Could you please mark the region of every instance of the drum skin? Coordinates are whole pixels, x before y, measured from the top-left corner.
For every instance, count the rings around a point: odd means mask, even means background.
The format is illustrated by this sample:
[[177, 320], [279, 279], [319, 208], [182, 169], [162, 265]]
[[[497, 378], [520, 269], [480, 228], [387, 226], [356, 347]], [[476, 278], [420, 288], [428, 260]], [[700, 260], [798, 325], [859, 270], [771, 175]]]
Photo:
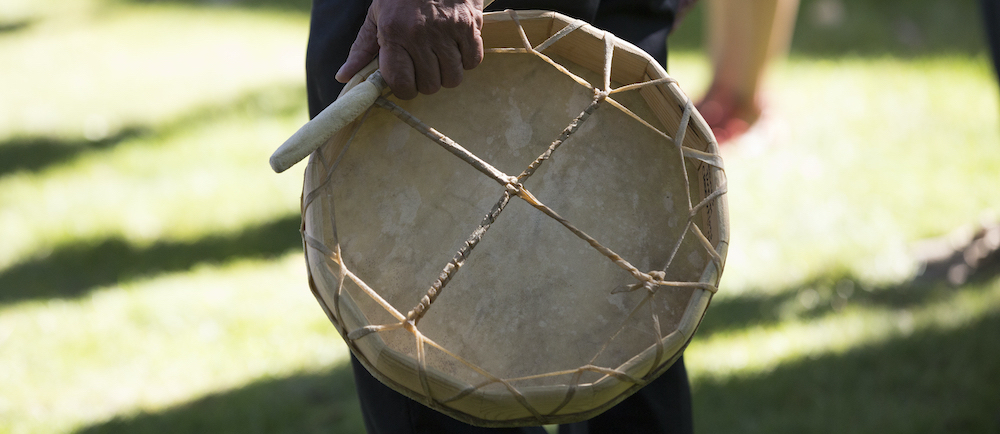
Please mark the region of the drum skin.
[[[689, 342], [718, 286], [729, 241], [724, 172], [713, 135], [675, 83], [665, 82], [606, 96], [632, 112], [633, 116], [606, 100], [517, 188], [498, 183], [383, 108], [374, 107], [312, 155], [304, 177], [303, 226], [310, 287], [351, 350], [376, 378], [399, 392], [462, 421], [482, 426], [520, 426], [579, 421], [604, 411], [665, 371]], [[483, 35], [487, 53], [481, 66], [466, 72], [463, 85], [403, 102], [386, 93], [387, 99], [506, 175], [520, 175], [595, 99], [596, 92], [524, 48], [517, 22], [533, 47], [575, 21], [556, 13], [536, 11], [486, 13]], [[606, 34], [585, 24], [541, 51], [571, 73], [603, 90]], [[504, 196], [519, 187], [605, 248], [604, 252], [521, 197], [512, 197], [418, 321], [406, 317]], [[647, 54], [611, 36], [614, 47], [610, 88], [669, 77]], [[610, 250], [639, 271], [638, 276], [607, 255]], [[347, 85], [354, 86], [374, 70], [373, 64]], [[651, 274], [659, 285], [642, 281]]]

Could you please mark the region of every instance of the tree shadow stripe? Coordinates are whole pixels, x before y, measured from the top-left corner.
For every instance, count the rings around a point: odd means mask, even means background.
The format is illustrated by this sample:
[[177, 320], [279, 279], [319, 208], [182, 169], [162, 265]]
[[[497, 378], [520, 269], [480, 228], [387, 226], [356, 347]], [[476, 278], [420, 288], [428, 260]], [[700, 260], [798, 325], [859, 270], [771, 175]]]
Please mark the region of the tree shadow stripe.
[[228, 116], [246, 116], [277, 117], [291, 116], [305, 109], [302, 85], [265, 85], [260, 88], [247, 91], [240, 95], [224, 101], [216, 101], [192, 107], [165, 121], [148, 124], [138, 123], [115, 130], [109, 136], [95, 140], [89, 140], [83, 137], [25, 136], [0, 138], [0, 179], [7, 175], [22, 171], [39, 172], [49, 167], [72, 161], [89, 153], [111, 150], [135, 139], [141, 146], [149, 146], [158, 139], [167, 139], [201, 125], [208, 125]]
[[158, 412], [142, 412], [132, 415], [122, 415], [78, 430], [76, 434], [149, 433], [352, 433], [364, 434], [364, 429], [356, 396], [351, 367], [345, 360], [325, 372], [297, 374], [282, 378], [264, 378], [235, 389], [211, 394]]
[[972, 432], [983, 433], [1000, 431], [1000, 396], [995, 391], [1000, 382], [1000, 316], [1000, 312], [994, 312], [955, 329], [928, 329], [874, 344], [856, 347], [841, 353], [832, 353], [785, 363], [768, 372], [744, 377], [708, 378], [693, 381], [697, 427], [704, 432], [777, 433], [871, 433], [882, 432], [917, 433]]
[[81, 138], [77, 139], [64, 139], [52, 137], [16, 137], [0, 142], [0, 177], [20, 171], [27, 171], [36, 172], [50, 166], [70, 161], [83, 153], [109, 149], [114, 147], [125, 141], [151, 134], [149, 129], [141, 127], [128, 127], [109, 137], [100, 140], [92, 141]]
[[[919, 433], [961, 432], [997, 432], [1000, 428], [1000, 396], [994, 392], [1000, 378], [1000, 346], [1000, 313], [996, 312], [954, 329], [927, 329], [879, 343], [782, 364], [773, 370], [758, 375], [693, 379], [695, 423], [701, 433], [795, 433], [896, 432]], [[213, 433], [364, 433], [349, 363], [335, 365], [329, 372], [296, 374], [283, 378], [258, 380], [236, 389], [211, 394], [161, 411], [122, 415], [82, 428], [76, 434], [208, 432]]]
[[[814, 319], [836, 314], [841, 310], [850, 306], [874, 306], [892, 309], [907, 309], [946, 299], [954, 295], [955, 288], [944, 279], [918, 279], [877, 286], [868, 285], [862, 279], [848, 273], [829, 271], [828, 273], [779, 291], [751, 291], [752, 294], [765, 293], [769, 295], [753, 295], [713, 299], [709, 308], [697, 332], [696, 339], [705, 339], [717, 333], [743, 329], [749, 326], [766, 327], [794, 318], [801, 319]], [[1000, 276], [1000, 254], [971, 274], [969, 283], [982, 284]]]
[[203, 263], [220, 263], [242, 258], [270, 258], [301, 249], [302, 243], [299, 235], [300, 217], [296, 214], [264, 224], [247, 228], [233, 234], [210, 236], [191, 242], [158, 242], [146, 247], [139, 247], [119, 237], [89, 242], [80, 242], [64, 245], [45, 255], [22, 262], [0, 271], [0, 305], [40, 299], [81, 297], [97, 287], [115, 284], [159, 274], [186, 270]]

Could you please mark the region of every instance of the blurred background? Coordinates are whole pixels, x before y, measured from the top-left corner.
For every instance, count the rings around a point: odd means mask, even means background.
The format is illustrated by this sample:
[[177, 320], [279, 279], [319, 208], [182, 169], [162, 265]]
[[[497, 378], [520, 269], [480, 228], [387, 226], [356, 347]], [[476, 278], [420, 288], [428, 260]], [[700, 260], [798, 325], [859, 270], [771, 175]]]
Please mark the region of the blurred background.
[[[0, 424], [2, 433], [214, 432], [257, 433], [363, 433], [345, 347], [307, 288], [298, 230], [301, 166], [277, 176], [266, 165], [270, 152], [306, 120], [303, 68], [309, 0], [3, 0], [0, 4]], [[990, 229], [1000, 221], [1000, 94], [987, 54], [975, 0], [802, 0], [790, 56], [772, 68], [764, 85], [767, 108], [764, 119], [744, 137], [725, 146], [733, 236], [723, 285], [687, 353], [699, 433], [941, 432], [1000, 433], [1000, 272]], [[670, 40], [670, 71], [695, 100], [706, 90], [711, 70], [703, 45], [704, 10], [695, 8]], [[967, 247], [978, 242], [980, 255], [970, 264]], [[923, 262], [928, 253], [951, 260]]]

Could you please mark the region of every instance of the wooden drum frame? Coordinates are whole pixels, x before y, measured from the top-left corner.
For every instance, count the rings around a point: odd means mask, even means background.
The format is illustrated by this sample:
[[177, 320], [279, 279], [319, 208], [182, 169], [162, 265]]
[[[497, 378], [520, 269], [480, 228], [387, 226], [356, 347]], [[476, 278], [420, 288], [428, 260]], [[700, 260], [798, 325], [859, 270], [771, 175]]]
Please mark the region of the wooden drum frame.
[[[355, 355], [375, 377], [397, 391], [457, 419], [480, 426], [516, 426], [574, 422], [594, 416], [616, 404], [668, 369], [690, 341], [719, 285], [729, 240], [725, 173], [713, 133], [672, 78], [644, 52], [610, 34], [557, 13], [538, 11], [484, 13], [485, 61], [457, 88], [403, 102], [382, 91], [375, 104], [312, 154], [305, 175], [302, 210], [310, 288]], [[356, 76], [346, 88], [355, 87], [374, 72], [374, 63]]]

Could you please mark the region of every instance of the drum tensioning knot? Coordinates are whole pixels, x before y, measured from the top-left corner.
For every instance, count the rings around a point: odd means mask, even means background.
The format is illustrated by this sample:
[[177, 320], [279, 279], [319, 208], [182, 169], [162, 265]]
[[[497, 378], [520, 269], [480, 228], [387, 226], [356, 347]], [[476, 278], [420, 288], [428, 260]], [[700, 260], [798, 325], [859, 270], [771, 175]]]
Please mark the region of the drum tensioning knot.
[[640, 281], [637, 283], [625, 286], [623, 290], [620, 287], [611, 293], [631, 292], [641, 288], [644, 288], [651, 294], [655, 293], [657, 287], [661, 285], [661, 282], [665, 282], [666, 275], [664, 271], [651, 271], [647, 273], [642, 273], [637, 277]]
[[516, 177], [511, 177], [508, 181], [504, 186], [507, 193], [512, 196], [519, 196], [519, 195], [523, 189], [523, 185], [518, 181]]

